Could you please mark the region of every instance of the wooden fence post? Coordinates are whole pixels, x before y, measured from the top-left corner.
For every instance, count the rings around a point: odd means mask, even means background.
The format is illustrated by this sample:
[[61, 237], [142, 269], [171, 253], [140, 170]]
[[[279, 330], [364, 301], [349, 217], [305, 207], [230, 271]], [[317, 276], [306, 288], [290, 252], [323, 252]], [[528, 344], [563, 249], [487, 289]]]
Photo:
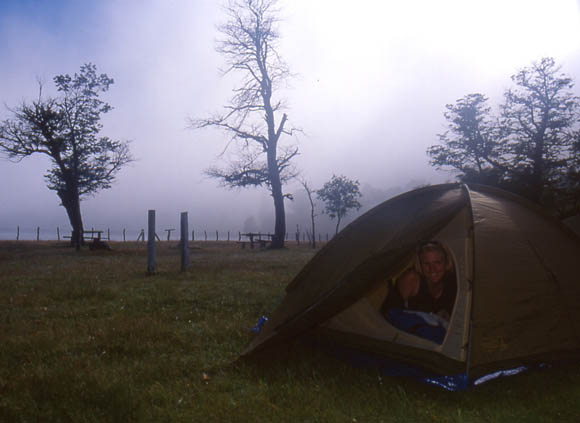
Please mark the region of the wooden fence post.
[[149, 210], [148, 213], [148, 259], [147, 272], [150, 274], [154, 274], [156, 271], [156, 260], [155, 239], [156, 235], [155, 228], [155, 210]]
[[17, 226], [17, 230], [16, 239], [18, 242], [20, 235], [20, 228], [21, 227]]
[[123, 238], [123, 242], [126, 242], [126, 231], [124, 227], [122, 233]]
[[57, 240], [60, 241], [60, 230], [58, 226], [57, 227]]
[[189, 255], [188, 224], [188, 212], [181, 212], [181, 224], [180, 228], [181, 232], [181, 271], [184, 272], [188, 270], [189, 264]]
[[40, 227], [37, 227], [37, 241], [40, 241]]
[[218, 230], [216, 230], [216, 241], [219, 241], [219, 237]]
[[165, 229], [165, 230], [167, 233], [167, 241], [170, 241], [171, 233], [171, 232], [175, 230], [176, 229]]

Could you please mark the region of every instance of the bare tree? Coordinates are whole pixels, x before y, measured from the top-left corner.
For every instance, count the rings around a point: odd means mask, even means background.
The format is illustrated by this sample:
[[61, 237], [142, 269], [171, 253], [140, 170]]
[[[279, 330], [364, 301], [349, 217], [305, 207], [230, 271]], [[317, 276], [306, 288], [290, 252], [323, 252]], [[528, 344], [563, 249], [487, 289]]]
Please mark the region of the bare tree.
[[284, 112], [284, 100], [275, 99], [274, 93], [290, 76], [289, 69], [278, 53], [277, 44], [279, 37], [276, 27], [279, 21], [278, 17], [277, 0], [230, 0], [225, 9], [229, 20], [218, 28], [223, 37], [218, 43], [216, 50], [224, 57], [227, 66], [223, 73], [234, 72], [241, 77], [239, 85], [233, 89], [233, 96], [220, 114], [204, 119], [192, 119], [192, 128], [205, 128], [210, 127], [222, 129], [230, 135], [231, 140], [226, 149], [235, 141], [240, 148], [238, 158], [225, 169], [211, 168], [206, 171], [209, 176], [217, 178], [227, 187], [267, 186], [274, 200], [275, 218], [274, 236], [271, 248], [283, 248], [286, 229], [284, 199], [290, 196], [283, 193], [283, 184], [295, 176], [291, 161], [299, 153], [296, 145], [281, 145], [282, 135], [291, 135], [296, 129], [287, 127], [287, 116]]
[[312, 189], [309, 185], [307, 181], [302, 179], [298, 181], [300, 182], [307, 194], [309, 200], [310, 206], [311, 228], [311, 242], [312, 248], [316, 248], [316, 239], [315, 222], [315, 218], [317, 215], [315, 212], [315, 203], [313, 199], [312, 195], [318, 191]]

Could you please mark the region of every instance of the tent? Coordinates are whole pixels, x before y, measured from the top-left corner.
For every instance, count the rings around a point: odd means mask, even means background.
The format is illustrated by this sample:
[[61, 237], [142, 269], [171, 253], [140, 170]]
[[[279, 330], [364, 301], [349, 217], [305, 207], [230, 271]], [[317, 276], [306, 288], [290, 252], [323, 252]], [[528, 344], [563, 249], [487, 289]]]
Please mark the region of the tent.
[[580, 214], [577, 214], [577, 215], [569, 217], [563, 221], [563, 222], [577, 234], [580, 235]]
[[[416, 189], [388, 200], [365, 213], [346, 227], [317, 253], [287, 286], [286, 294], [261, 330], [241, 356], [252, 357], [301, 336], [314, 337], [321, 342], [330, 343], [421, 368], [439, 375], [463, 375], [471, 380], [498, 370], [580, 356], [580, 237], [535, 205], [517, 196], [498, 189], [477, 185], [443, 184]], [[379, 311], [394, 278], [416, 258], [416, 245], [432, 238], [444, 243], [451, 254], [456, 269], [457, 297], [443, 342], [439, 344], [395, 328]]]

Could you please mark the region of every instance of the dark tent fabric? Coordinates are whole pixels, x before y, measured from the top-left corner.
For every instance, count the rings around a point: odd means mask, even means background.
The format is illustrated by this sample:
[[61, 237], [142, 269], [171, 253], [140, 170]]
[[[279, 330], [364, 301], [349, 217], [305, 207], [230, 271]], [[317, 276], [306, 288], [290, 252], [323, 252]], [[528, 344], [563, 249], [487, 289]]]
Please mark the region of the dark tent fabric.
[[[414, 190], [386, 201], [355, 220], [319, 251], [287, 286], [285, 297], [241, 356], [249, 357], [298, 336], [311, 336], [424, 368], [439, 374], [467, 374], [474, 378], [494, 370], [558, 358], [578, 356], [580, 349], [580, 279], [576, 263], [580, 257], [580, 238], [568, 228], [531, 203], [501, 190], [476, 185], [442, 184]], [[391, 280], [414, 260], [416, 245], [432, 239], [442, 241], [451, 252], [457, 276], [457, 298], [445, 338], [440, 344], [402, 331], [389, 324], [380, 312], [380, 306], [392, 284]]]
[[576, 215], [568, 218], [564, 220], [564, 223], [574, 231], [574, 232], [580, 236], [580, 215]]

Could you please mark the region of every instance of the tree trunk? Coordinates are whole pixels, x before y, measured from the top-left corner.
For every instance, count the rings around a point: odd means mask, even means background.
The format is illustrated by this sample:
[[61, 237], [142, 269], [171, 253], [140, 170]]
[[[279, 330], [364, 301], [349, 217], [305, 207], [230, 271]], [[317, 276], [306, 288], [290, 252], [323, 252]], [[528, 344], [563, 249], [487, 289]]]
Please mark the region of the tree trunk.
[[[530, 193], [532, 196], [532, 200], [540, 204], [542, 203], [544, 191], [544, 185], [547, 181], [544, 169], [544, 148], [545, 140], [546, 124], [543, 122], [538, 131], [534, 136], [534, 146], [531, 188]], [[543, 120], [544, 122], [548, 119], [546, 115]]]
[[285, 211], [283, 202], [283, 198], [281, 192], [274, 198], [275, 214], [275, 232], [272, 241], [271, 248], [284, 248], [285, 228]]
[[278, 167], [274, 149], [274, 153], [268, 152], [268, 165], [270, 178], [275, 211], [275, 222], [274, 235], [272, 239], [271, 248], [284, 248], [284, 241], [286, 230], [285, 215], [284, 200]]
[[84, 243], [83, 232], [83, 227], [79, 196], [77, 195], [69, 189], [70, 190], [59, 190], [58, 195], [61, 200], [61, 202], [66, 211], [72, 228], [71, 241], [71, 246], [75, 247], [78, 251]]
[[313, 249], [316, 248], [316, 238], [315, 225], [315, 221], [314, 208], [312, 208], [311, 215], [311, 220], [312, 238], [312, 247]]
[[275, 222], [274, 235], [272, 239], [271, 248], [284, 248], [284, 242], [286, 230], [284, 200], [277, 156], [277, 143], [286, 120], [286, 115], [284, 115], [276, 132], [275, 125], [274, 113], [270, 103], [271, 95], [271, 83], [264, 69], [263, 74], [264, 77], [263, 81], [268, 81], [261, 83], [264, 88], [262, 93], [266, 115], [266, 120], [268, 128], [267, 159], [268, 170], [275, 210]]
[[316, 248], [316, 240], [315, 219], [315, 215], [314, 204], [310, 190], [307, 187], [307, 192], [309, 199], [311, 207], [311, 220], [312, 240], [312, 249]]

